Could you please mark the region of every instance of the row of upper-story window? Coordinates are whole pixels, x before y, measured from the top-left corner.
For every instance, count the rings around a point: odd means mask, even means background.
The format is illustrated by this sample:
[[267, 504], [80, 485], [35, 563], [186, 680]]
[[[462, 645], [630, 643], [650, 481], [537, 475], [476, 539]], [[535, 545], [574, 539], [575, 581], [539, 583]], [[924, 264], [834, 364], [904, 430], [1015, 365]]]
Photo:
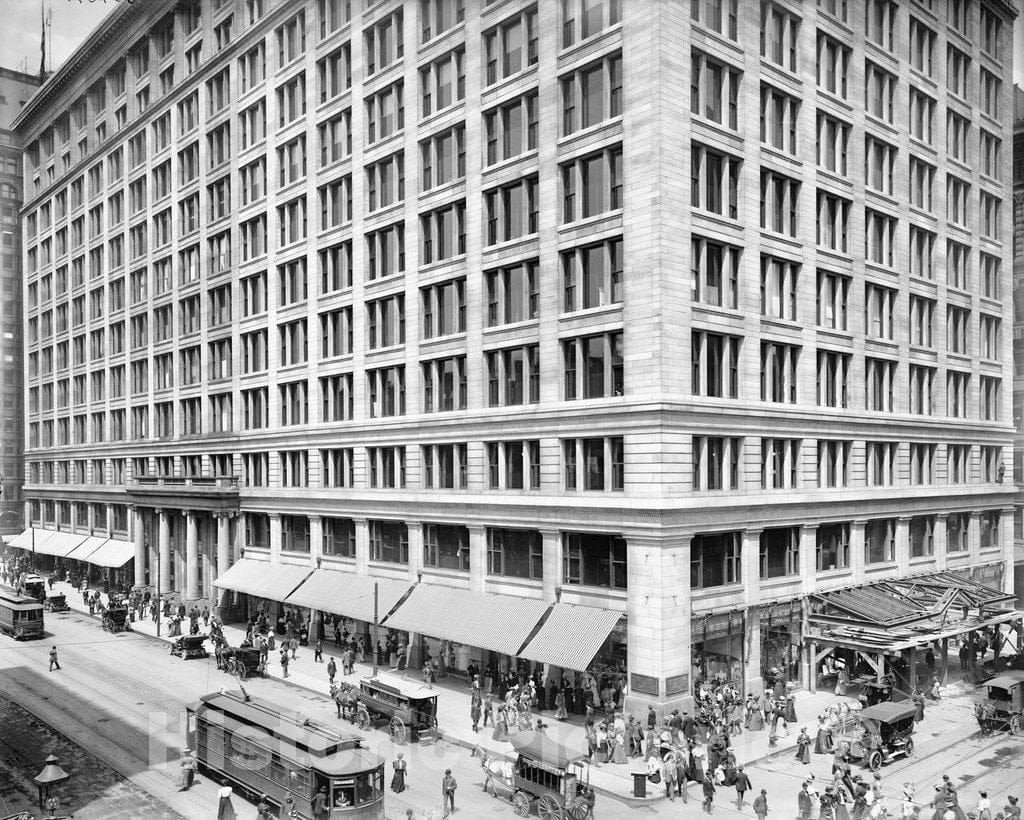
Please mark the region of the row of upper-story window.
[[[190, 76], [234, 40], [231, 15], [217, 14], [210, 48], [203, 49], [201, 9], [195, 2], [179, 12], [181, 33], [186, 41], [176, 62], [174, 14], [168, 16], [100, 81], [46, 132], [28, 147], [26, 155], [30, 179], [35, 178], [37, 191], [43, 183], [37, 178], [40, 167], [46, 167], [46, 185], [56, 178], [52, 160], [60, 153], [62, 174], [89, 155], [90, 139], [85, 127], [92, 122], [97, 147], [106, 141], [110, 124], [114, 133], [126, 127], [132, 118], [146, 112], [158, 95], [165, 96], [175, 88], [175, 77]], [[487, 83], [492, 84], [537, 63], [537, 7], [531, 7], [503, 20], [483, 33], [481, 46], [486, 58]], [[269, 39], [262, 39], [238, 59], [238, 90], [240, 94], [266, 81], [268, 41], [276, 49], [278, 70], [294, 65], [306, 52], [307, 12], [304, 8], [278, 26]], [[404, 52], [403, 32], [404, 8], [398, 8], [368, 25], [356, 43], [361, 44], [363, 66], [368, 77], [399, 64]], [[620, 0], [562, 0], [562, 43], [564, 47], [586, 40], [619, 23], [621, 16]], [[463, 0], [420, 0], [419, 13], [422, 43], [429, 42], [461, 23], [464, 17]], [[323, 102], [351, 86], [351, 40], [317, 63]], [[450, 92], [462, 58], [454, 53], [423, 68], [424, 106], [429, 109], [432, 86], [439, 97]], [[321, 41], [346, 27], [352, 17], [351, 3], [318, 0], [315, 13]], [[205, 83], [212, 112], [228, 104], [231, 92], [227, 68]], [[246, 24], [250, 27], [266, 14], [265, 0], [246, 0]], [[288, 106], [297, 105], [298, 86], [291, 84], [279, 89], [279, 102]], [[183, 104], [190, 110], [199, 105], [189, 97]], [[77, 135], [76, 155], [72, 160], [71, 139]], [[108, 122], [108, 98], [112, 100], [113, 120]], [[129, 84], [134, 92], [130, 108], [127, 96]]]
[[[227, 383], [240, 363], [240, 376], [261, 374], [268, 368], [266, 330], [240, 335], [241, 356], [233, 358], [230, 338], [208, 344], [198, 345], [31, 386], [28, 390], [28, 412], [35, 416], [92, 404], [92, 441], [149, 438], [150, 401], [160, 422], [152, 432], [158, 439], [175, 435], [175, 402], [169, 395], [177, 382], [184, 388], [203, 388], [207, 393], [180, 399], [178, 429], [183, 435], [265, 429], [271, 425], [271, 395], [276, 399], [277, 422], [282, 426], [353, 420], [358, 400], [364, 418], [403, 416], [407, 413], [405, 364], [366, 368], [359, 393], [353, 372], [332, 373], [312, 380], [283, 372], [275, 388], [243, 382], [234, 390]], [[812, 403], [824, 408], [962, 418], [974, 415], [986, 421], [1000, 421], [1004, 415], [1002, 377], [917, 362], [906, 364], [874, 354], [855, 359], [850, 351], [819, 348], [813, 361], [814, 399], [803, 389], [802, 346], [763, 340], [759, 346], [760, 401], [781, 404]], [[419, 371], [422, 413], [440, 413], [469, 409], [469, 376], [482, 388], [481, 405], [512, 408], [541, 402], [541, 360], [539, 344], [527, 343], [483, 352], [479, 369], [470, 374], [470, 360], [462, 353], [421, 361]], [[560, 343], [561, 401], [622, 396], [626, 389], [621, 331], [563, 339]], [[691, 393], [696, 396], [750, 401], [758, 397], [740, 394], [743, 337], [693, 330], [691, 345]], [[68, 444], [72, 428], [75, 442], [83, 444], [90, 414], [58, 418], [56, 440], [43, 435], [43, 446]], [[305, 341], [298, 322], [279, 329], [284, 352], [283, 367], [302, 362]], [[126, 411], [128, 398], [146, 398], [146, 403], [132, 405], [130, 433]]]
[[[612, 492], [625, 490], [630, 467], [629, 450], [621, 436], [591, 438], [563, 438], [553, 442], [537, 440], [509, 440], [445, 443], [243, 452], [239, 457], [239, 479], [243, 487], [310, 487], [355, 489], [550, 490]], [[694, 435], [690, 441], [688, 479], [694, 492], [777, 490], [1002, 483], [1005, 473], [1002, 446], [988, 445], [837, 439], [790, 439]], [[92, 474], [86, 472], [86, 460], [32, 460], [28, 462], [27, 484], [104, 484], [103, 462], [95, 459]], [[173, 456], [157, 457], [157, 475], [173, 475]], [[149, 459], [135, 458], [133, 478], [147, 475]], [[200, 459], [197, 455], [185, 471], [198, 470]], [[123, 482], [123, 460], [117, 458], [119, 474]]]

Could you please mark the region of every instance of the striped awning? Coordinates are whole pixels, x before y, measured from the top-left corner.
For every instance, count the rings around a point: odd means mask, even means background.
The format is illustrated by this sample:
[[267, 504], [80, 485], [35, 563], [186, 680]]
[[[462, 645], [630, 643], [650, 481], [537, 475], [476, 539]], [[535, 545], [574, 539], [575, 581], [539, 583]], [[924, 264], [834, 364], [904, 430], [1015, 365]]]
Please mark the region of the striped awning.
[[285, 603], [324, 611], [362, 621], [372, 623], [374, 615], [374, 583], [378, 588], [378, 619], [383, 620], [410, 589], [412, 582], [386, 578], [377, 578], [327, 569], [316, 569], [298, 588], [287, 597]]
[[243, 558], [238, 561], [214, 581], [213, 585], [219, 588], [252, 595], [261, 598], [282, 602], [300, 585], [311, 572], [311, 567], [274, 563], [266, 561]]
[[98, 566], [113, 568], [119, 568], [134, 558], [134, 542], [118, 539], [105, 539], [101, 545], [89, 554], [85, 560], [89, 563]]
[[516, 656], [547, 610], [548, 604], [542, 600], [476, 592], [420, 582], [412, 591], [409, 596], [383, 624], [389, 628], [398, 629], [487, 649], [511, 656]]
[[36, 529], [34, 549], [36, 553], [54, 556], [63, 558], [73, 551], [88, 536], [67, 532]]
[[520, 654], [524, 658], [535, 661], [548, 663], [564, 668], [581, 671], [586, 670], [624, 613], [619, 610], [557, 603], [532, 639]]
[[90, 555], [105, 543], [109, 539], [101, 536], [89, 536], [84, 538], [80, 544], [65, 557], [72, 559], [84, 561], [88, 561]]
[[32, 542], [33, 528], [29, 527], [21, 533], [15, 536], [8, 542], [8, 546], [24, 549], [32, 549]]

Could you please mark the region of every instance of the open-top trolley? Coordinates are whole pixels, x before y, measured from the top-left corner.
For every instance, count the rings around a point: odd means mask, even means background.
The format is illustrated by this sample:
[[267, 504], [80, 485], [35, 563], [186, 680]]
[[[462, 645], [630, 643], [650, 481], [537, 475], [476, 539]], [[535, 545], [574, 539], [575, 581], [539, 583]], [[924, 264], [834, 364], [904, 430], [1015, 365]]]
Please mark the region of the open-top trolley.
[[0, 586], [0, 631], [10, 635], [19, 640], [44, 637], [43, 604], [33, 596], [22, 594], [9, 587]]
[[200, 768], [230, 781], [237, 790], [255, 800], [264, 793], [278, 808], [289, 806], [295, 817], [312, 820], [318, 792], [324, 789], [331, 820], [384, 820], [384, 759], [361, 745], [361, 738], [355, 734], [342, 735], [269, 701], [253, 698], [248, 700], [234, 693], [209, 694], [187, 707], [187, 745], [194, 750]]

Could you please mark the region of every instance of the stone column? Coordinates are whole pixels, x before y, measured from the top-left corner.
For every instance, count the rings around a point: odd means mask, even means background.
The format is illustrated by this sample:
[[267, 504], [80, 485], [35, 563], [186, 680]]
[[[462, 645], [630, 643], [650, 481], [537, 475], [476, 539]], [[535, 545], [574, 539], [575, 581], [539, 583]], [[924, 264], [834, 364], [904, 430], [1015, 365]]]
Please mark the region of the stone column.
[[968, 542], [968, 550], [970, 557], [968, 567], [975, 567], [979, 565], [980, 561], [980, 525], [981, 513], [977, 511], [972, 511], [969, 515]]
[[630, 685], [624, 709], [627, 713], [646, 714], [648, 705], [655, 704], [660, 716], [675, 708], [687, 708], [692, 705], [691, 654], [691, 609], [689, 592], [690, 550], [689, 536], [675, 536], [667, 538], [633, 536], [627, 540], [627, 657]]
[[423, 524], [419, 521], [406, 521], [408, 540], [408, 571], [410, 581], [415, 582], [421, 573], [424, 565], [424, 551]]
[[481, 592], [485, 590], [485, 581], [487, 574], [487, 550], [486, 527], [477, 525], [469, 525], [470, 578], [470, 590]]
[[171, 565], [170, 542], [169, 512], [161, 509], [156, 511], [159, 518], [159, 592], [162, 594], [171, 592]]
[[282, 544], [282, 527], [280, 513], [269, 513], [270, 537], [270, 560], [272, 564], [280, 564], [280, 559]]
[[561, 532], [557, 530], [541, 530], [542, 547], [543, 597], [545, 601], [557, 601], [564, 581], [564, 566], [562, 552]]
[[902, 516], [897, 519], [895, 538], [895, 560], [899, 574], [902, 576], [909, 572], [910, 564], [910, 555], [911, 551], [909, 527], [910, 525], [910, 517]]
[[764, 686], [761, 674], [760, 595], [760, 540], [762, 529], [744, 529], [742, 536], [741, 564], [740, 573], [747, 606], [745, 614], [746, 624], [746, 634], [744, 638], [744, 661], [743, 684], [745, 693], [762, 694]]
[[850, 565], [853, 584], [861, 583], [865, 576], [865, 536], [866, 520], [853, 520], [850, 527]]
[[362, 518], [354, 518], [356, 541], [356, 573], [363, 575], [368, 575], [369, 547], [369, 530], [368, 519]]
[[217, 527], [217, 548], [216, 577], [219, 577], [226, 572], [230, 565], [231, 554], [230, 531], [231, 523], [230, 516], [225, 513], [220, 513], [216, 515]]
[[1014, 593], [1014, 571], [1015, 563], [1014, 530], [1014, 508], [1005, 508], [1000, 511], [999, 532], [999, 540], [1003, 562], [1003, 571], [1002, 588], [1005, 593]]
[[188, 601], [195, 601], [200, 597], [199, 582], [198, 522], [197, 515], [194, 511], [186, 511], [186, 575], [185, 596]]
[[308, 515], [309, 527], [309, 535], [310, 549], [309, 554], [310, 562], [310, 566], [315, 568], [319, 566], [323, 553], [323, 528], [321, 516], [317, 515]]
[[133, 523], [134, 555], [134, 568], [135, 586], [145, 585], [147, 554], [142, 511], [137, 507], [133, 507], [132, 511], [134, 519]]
[[934, 540], [934, 567], [936, 571], [942, 571], [946, 569], [947, 565], [947, 553], [948, 551], [946, 517], [943, 515], [936, 515], [934, 518], [934, 526], [933, 530]]

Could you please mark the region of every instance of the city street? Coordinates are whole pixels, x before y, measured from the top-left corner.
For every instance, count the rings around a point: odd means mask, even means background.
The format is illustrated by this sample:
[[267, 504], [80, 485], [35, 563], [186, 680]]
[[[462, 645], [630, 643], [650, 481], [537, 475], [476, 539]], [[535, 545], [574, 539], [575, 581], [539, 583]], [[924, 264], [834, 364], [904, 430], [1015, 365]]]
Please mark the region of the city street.
[[[102, 761], [182, 816], [193, 818], [214, 817], [217, 785], [204, 778], [188, 793], [177, 792], [174, 785], [185, 704], [208, 692], [235, 686], [233, 679], [216, 670], [213, 659], [185, 661], [168, 655], [164, 644], [136, 633], [113, 635], [103, 632], [97, 619], [75, 612], [47, 617], [48, 639], [26, 644], [0, 639], [0, 681], [12, 700], [60, 730]], [[951, 682], [944, 700], [930, 707], [916, 733], [916, 757], [891, 763], [882, 769], [884, 787], [894, 813], [903, 782], [914, 783], [917, 802], [930, 802], [934, 784], [947, 772], [960, 786], [964, 809], [972, 808], [981, 789], [987, 789], [996, 809], [1004, 806], [1007, 794], [1019, 794], [1024, 761], [1024, 740], [1003, 734], [981, 737], [971, 711], [971, 693], [965, 685]], [[439, 782], [445, 768], [452, 768], [459, 783], [459, 813], [466, 817], [514, 816], [510, 805], [482, 793], [483, 778], [478, 763], [464, 746], [443, 742], [404, 747], [409, 766], [409, 790], [400, 795], [387, 792], [387, 816], [401, 818], [410, 806], [420, 813], [439, 806]], [[821, 788], [830, 775], [831, 756], [815, 756], [810, 767], [795, 762], [790, 747], [747, 764], [755, 789], [768, 788], [773, 817], [794, 817], [797, 792], [803, 779], [813, 775]], [[272, 679], [247, 681], [248, 691], [332, 725], [339, 725], [330, 700], [307, 689]], [[636, 815], [695, 816], [700, 812], [699, 786], [690, 784], [690, 803], [660, 801], [632, 807], [601, 794], [595, 816], [603, 819]], [[715, 814], [753, 817], [749, 805], [737, 812], [732, 788], [720, 788], [715, 801]], [[367, 743], [386, 758], [388, 770], [396, 749], [383, 731], [367, 732]], [[53, 643], [59, 647], [62, 670], [48, 673], [47, 651]], [[90, 773], [72, 770], [67, 792], [73, 795]], [[70, 807], [78, 817], [104, 816], [73, 799]], [[240, 817], [254, 817], [255, 809], [236, 796]], [[310, 658], [308, 651], [296, 665]]]

